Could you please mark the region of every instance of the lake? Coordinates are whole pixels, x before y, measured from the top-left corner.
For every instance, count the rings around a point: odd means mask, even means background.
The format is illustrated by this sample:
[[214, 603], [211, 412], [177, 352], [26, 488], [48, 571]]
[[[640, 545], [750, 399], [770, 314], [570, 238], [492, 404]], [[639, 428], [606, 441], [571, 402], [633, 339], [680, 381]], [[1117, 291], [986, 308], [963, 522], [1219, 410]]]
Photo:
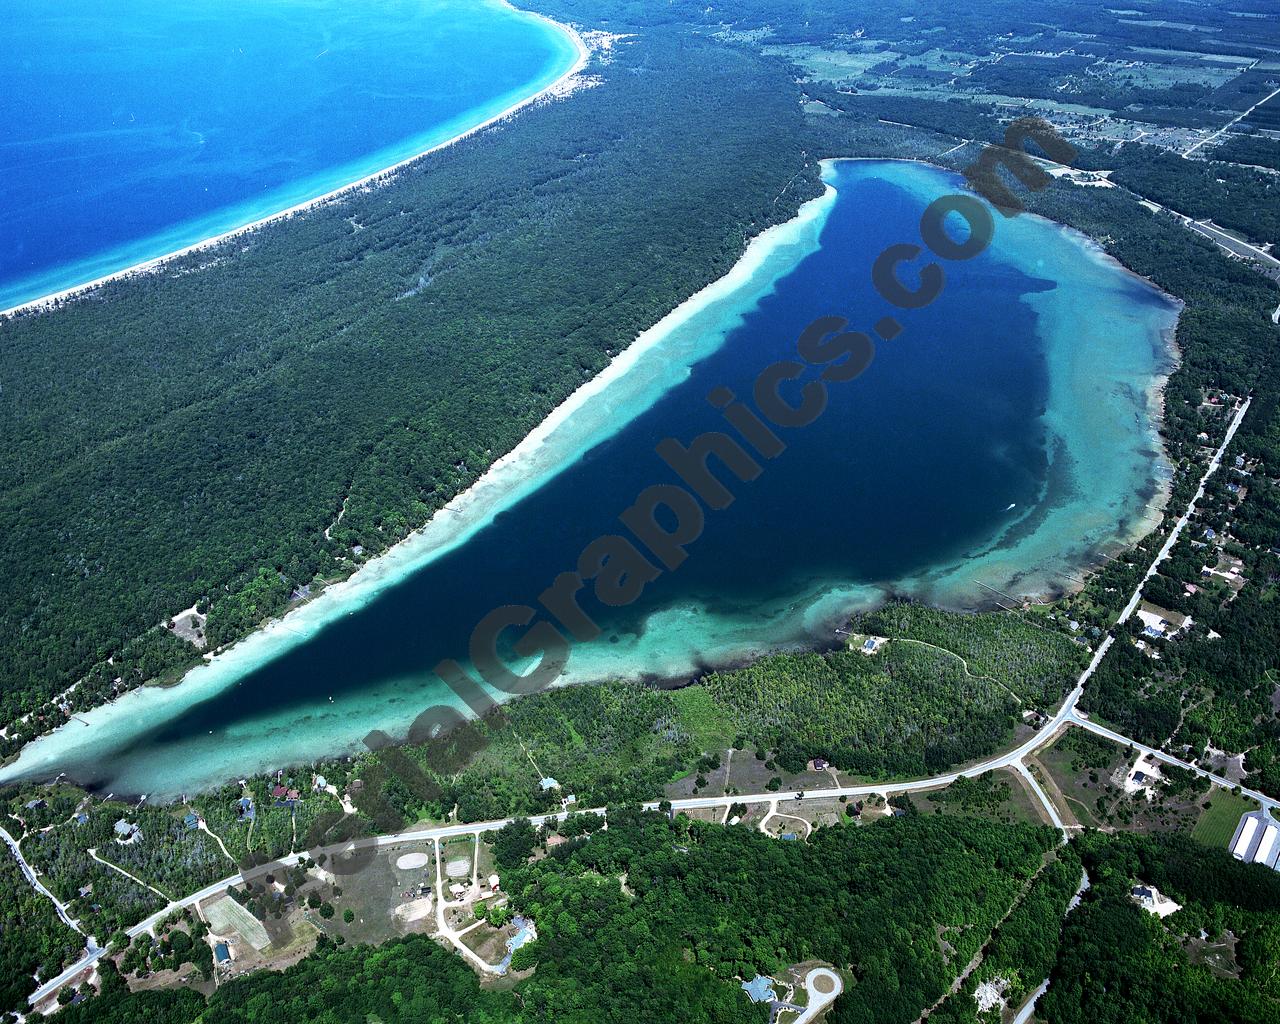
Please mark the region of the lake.
[[204, 0], [30, 0], [9, 6], [0, 42], [0, 199], [7, 225], [0, 246], [0, 310], [97, 279], [295, 206], [429, 149], [483, 122], [553, 82], [576, 64], [578, 50], [569, 35], [552, 23], [491, 0]]
[[653, 448], [667, 436], [684, 442], [725, 422], [704, 396], [723, 385], [746, 397], [762, 368], [795, 352], [796, 337], [815, 316], [836, 314], [864, 329], [895, 312], [904, 327], [856, 382], [830, 386], [830, 406], [812, 426], [779, 432], [789, 447], [748, 484], [726, 477], [737, 500], [711, 513], [686, 563], [647, 586], [640, 600], [623, 609], [583, 603], [605, 630], [598, 640], [575, 646], [564, 679], [579, 682], [615, 677], [680, 679], [772, 649], [831, 644], [834, 628], [848, 612], [900, 594], [958, 609], [989, 603], [989, 587], [1020, 596], [1058, 593], [1085, 567], [1143, 534], [1170, 476], [1156, 433], [1154, 388], [1173, 365], [1169, 341], [1178, 307], [1106, 257], [1080, 235], [1030, 215], [997, 219], [994, 243], [975, 259], [948, 264], [943, 296], [923, 310], [895, 311], [871, 287], [871, 261], [889, 244], [918, 241], [920, 214], [933, 198], [963, 188], [958, 175], [906, 162], [841, 161], [825, 165], [828, 194], [753, 248], [731, 275], [659, 325], [560, 421], [420, 537], [355, 579], [165, 690], [137, 691], [32, 745], [2, 776], [67, 773], [80, 782], [119, 792], [173, 795], [262, 769], [361, 748], [360, 740], [372, 727], [401, 732], [419, 712], [449, 695], [430, 670], [442, 656], [465, 660], [468, 636], [479, 618], [500, 604], [533, 603], [590, 540], [619, 530], [617, 517], [647, 485], [678, 481]]

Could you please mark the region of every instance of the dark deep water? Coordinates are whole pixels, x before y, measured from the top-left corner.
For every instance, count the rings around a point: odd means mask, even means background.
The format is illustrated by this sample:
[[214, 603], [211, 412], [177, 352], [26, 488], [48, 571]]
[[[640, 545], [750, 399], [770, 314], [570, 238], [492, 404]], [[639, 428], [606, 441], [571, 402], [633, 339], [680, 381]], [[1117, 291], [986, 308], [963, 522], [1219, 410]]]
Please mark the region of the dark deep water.
[[[1054, 288], [1054, 282], [1019, 269], [998, 243], [970, 262], [947, 264], [948, 284], [940, 300], [924, 310], [897, 312], [906, 329], [896, 340], [878, 343], [875, 360], [860, 380], [829, 384], [830, 405], [815, 424], [778, 433], [790, 447], [749, 484], [716, 467], [737, 498], [727, 510], [707, 512], [706, 528], [683, 566], [660, 576], [629, 609], [609, 609], [584, 597], [584, 606], [605, 629], [601, 639], [574, 652], [571, 676], [664, 674], [668, 669], [654, 653], [669, 643], [697, 652], [726, 623], [740, 623], [756, 648], [805, 639], [801, 606], [827, 583], [893, 587], [981, 549], [1038, 503], [1088, 500], [1069, 478], [1069, 460], [1054, 458], [1044, 416], [1050, 397], [1049, 336], [1024, 298]], [[933, 169], [863, 162], [838, 164], [832, 179], [839, 193], [822, 229], [820, 249], [795, 266], [714, 353], [696, 363], [689, 378], [461, 546], [208, 699], [105, 728], [59, 753], [53, 763], [80, 781], [132, 792], [175, 792], [290, 759], [349, 749], [374, 720], [395, 731], [445, 692], [430, 670], [444, 656], [465, 661], [467, 638], [479, 618], [500, 604], [530, 604], [594, 537], [622, 530], [616, 518], [648, 484], [680, 481], [653, 451], [658, 440], [728, 428], [704, 396], [719, 385], [749, 397], [756, 374], [773, 361], [794, 356], [796, 336], [816, 315], [839, 314], [864, 331], [892, 309], [871, 286], [871, 260], [889, 244], [918, 240], [922, 179], [939, 195], [955, 180]], [[1148, 318], [1163, 306], [1151, 290], [1126, 280], [1130, 303], [1149, 303]], [[960, 601], [978, 601], [982, 592], [971, 586]], [[831, 639], [828, 622], [811, 642]]]

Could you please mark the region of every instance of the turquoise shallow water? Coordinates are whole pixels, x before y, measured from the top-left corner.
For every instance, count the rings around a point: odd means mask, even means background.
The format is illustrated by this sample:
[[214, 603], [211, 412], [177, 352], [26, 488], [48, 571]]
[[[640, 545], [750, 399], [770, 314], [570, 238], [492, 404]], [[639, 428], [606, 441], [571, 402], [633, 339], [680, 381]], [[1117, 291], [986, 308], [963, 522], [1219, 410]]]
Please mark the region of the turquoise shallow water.
[[0, 240], [0, 309], [104, 276], [297, 205], [415, 155], [472, 127], [547, 86], [572, 66], [578, 54], [568, 34], [550, 23], [491, 0], [26, 0], [7, 6], [0, 43], [0, 197], [6, 229]]
[[[1139, 534], [1167, 474], [1151, 420], [1150, 387], [1171, 365], [1166, 337], [1177, 311], [1167, 299], [1102, 256], [1080, 236], [1026, 215], [998, 222], [994, 244], [976, 260], [948, 265], [944, 296], [926, 309], [897, 314], [905, 327], [856, 382], [831, 389], [828, 409], [813, 426], [782, 432], [789, 448], [749, 484], [734, 484], [735, 503], [711, 515], [686, 564], [654, 581], [629, 608], [584, 604], [605, 629], [600, 639], [575, 647], [564, 678], [582, 682], [613, 676], [680, 677], [772, 648], [826, 643], [839, 616], [895, 593], [954, 607], [972, 607], [986, 598], [976, 579], [1010, 593], [1041, 594], [1066, 586], [1078, 568]], [[828, 165], [829, 195], [752, 251], [729, 279], [654, 331], [573, 414], [494, 474], [494, 482], [372, 572], [249, 641], [169, 690], [132, 694], [29, 748], [6, 775], [57, 773], [119, 792], [174, 794], [257, 769], [354, 749], [369, 729], [403, 730], [421, 710], [450, 696], [430, 670], [440, 657], [464, 658], [470, 629], [488, 610], [505, 603], [531, 603], [594, 537], [619, 529], [616, 517], [646, 485], [675, 479], [652, 449], [665, 436], [685, 441], [724, 422], [704, 398], [717, 385], [747, 396], [760, 369], [793, 353], [797, 335], [815, 316], [837, 314], [866, 326], [892, 310], [871, 288], [871, 262], [887, 245], [919, 239], [918, 218], [931, 199], [960, 187], [956, 176], [923, 165], [854, 161]]]

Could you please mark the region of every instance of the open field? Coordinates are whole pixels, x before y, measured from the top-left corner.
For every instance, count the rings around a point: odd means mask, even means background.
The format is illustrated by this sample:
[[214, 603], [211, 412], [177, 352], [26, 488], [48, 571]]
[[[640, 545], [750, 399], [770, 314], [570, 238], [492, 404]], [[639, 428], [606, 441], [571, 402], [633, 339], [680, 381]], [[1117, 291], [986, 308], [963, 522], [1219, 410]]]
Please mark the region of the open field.
[[1192, 831], [1192, 838], [1208, 846], [1225, 848], [1230, 841], [1242, 815], [1257, 808], [1253, 801], [1224, 790], [1215, 790], [1201, 814]]
[[234, 931], [240, 935], [244, 941], [260, 952], [270, 944], [270, 938], [262, 923], [236, 901], [224, 895], [205, 907], [204, 912], [214, 934], [226, 935]]

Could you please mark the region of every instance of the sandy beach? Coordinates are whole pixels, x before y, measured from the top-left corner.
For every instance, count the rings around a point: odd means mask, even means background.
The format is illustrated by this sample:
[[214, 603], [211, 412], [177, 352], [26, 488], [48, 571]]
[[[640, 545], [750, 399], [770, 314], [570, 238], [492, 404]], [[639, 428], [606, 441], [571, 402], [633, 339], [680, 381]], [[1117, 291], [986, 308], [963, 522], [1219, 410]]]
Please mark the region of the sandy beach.
[[445, 149], [510, 117], [525, 107], [558, 92], [565, 83], [584, 69], [590, 57], [589, 49], [575, 28], [534, 12], [522, 11], [508, 0], [499, 0], [502, 6], [546, 24], [567, 37], [575, 48], [577, 56], [574, 64], [555, 80], [536, 92], [512, 104], [498, 113], [437, 144], [325, 193], [181, 248], [88, 281], [30, 300], [0, 311], [0, 319], [39, 311], [77, 297], [113, 281], [157, 271], [173, 260], [220, 245], [225, 242], [342, 198], [355, 191], [377, 185], [432, 153]]
[[[804, 204], [795, 218], [756, 235], [730, 271], [692, 295], [615, 356], [603, 370], [572, 393], [511, 451], [497, 461], [474, 483], [435, 513], [425, 525], [342, 580], [226, 648], [205, 654], [205, 663], [192, 668], [176, 685], [137, 687], [109, 702], [77, 714], [98, 735], [146, 721], [161, 721], [234, 685], [243, 675], [307, 642], [323, 628], [373, 601], [378, 595], [463, 544], [500, 514], [540, 487], [589, 448], [623, 427], [630, 416], [619, 416], [620, 405], [634, 411], [646, 406], [689, 373], [688, 366], [701, 353], [667, 352], [663, 345], [684, 326], [755, 277], [770, 278], [769, 259], [787, 259], [789, 250], [816, 248], [818, 236], [837, 194], [829, 185], [822, 195]], [[0, 779], [41, 773], [69, 750], [81, 749], [87, 738], [83, 726], [73, 731], [61, 728], [30, 741], [15, 760], [0, 768]]]

